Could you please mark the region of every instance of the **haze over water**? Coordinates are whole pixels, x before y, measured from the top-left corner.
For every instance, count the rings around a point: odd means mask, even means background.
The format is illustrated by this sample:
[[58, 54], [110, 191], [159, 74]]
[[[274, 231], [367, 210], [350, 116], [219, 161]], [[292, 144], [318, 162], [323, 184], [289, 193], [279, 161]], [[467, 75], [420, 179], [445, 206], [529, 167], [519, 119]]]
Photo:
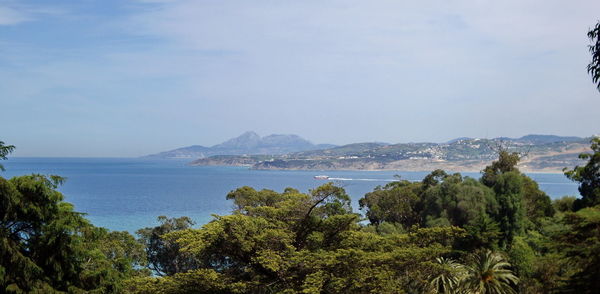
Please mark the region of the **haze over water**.
[[[394, 179], [394, 175], [400, 175], [403, 179], [420, 180], [429, 172], [373, 171], [269, 171], [251, 170], [245, 167], [187, 166], [186, 161], [148, 160], [124, 158], [11, 158], [3, 163], [7, 170], [0, 175], [6, 178], [34, 173], [53, 174], [66, 177], [67, 181], [59, 190], [65, 195], [66, 201], [74, 203], [76, 211], [87, 213], [87, 217], [96, 225], [115, 230], [126, 230], [132, 232], [140, 228], [156, 225], [156, 216], [165, 215], [170, 217], [181, 216], [189, 216], [199, 224], [207, 223], [212, 218], [211, 214], [227, 215], [232, 209], [232, 203], [225, 199], [226, 194], [233, 189], [244, 186], [250, 186], [256, 189], [270, 189], [281, 192], [285, 187], [292, 187], [304, 192], [327, 182], [313, 179], [315, 175], [324, 174], [336, 179], [337, 183], [343, 186], [351, 197], [354, 211], [358, 211], [358, 199], [378, 185], [384, 185]], [[578, 195], [577, 184], [570, 181], [562, 174], [527, 174], [539, 183], [541, 189], [554, 199], [567, 195]], [[479, 173], [462, 173], [463, 175], [478, 178]]]

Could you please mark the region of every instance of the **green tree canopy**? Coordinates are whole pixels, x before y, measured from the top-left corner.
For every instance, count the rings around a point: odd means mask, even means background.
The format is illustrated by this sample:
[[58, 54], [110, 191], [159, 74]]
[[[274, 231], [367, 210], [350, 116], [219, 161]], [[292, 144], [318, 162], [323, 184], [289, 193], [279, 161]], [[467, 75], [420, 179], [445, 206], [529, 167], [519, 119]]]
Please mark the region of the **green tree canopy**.
[[501, 233], [499, 245], [504, 248], [510, 247], [515, 236], [523, 233], [526, 228], [531, 226], [538, 225], [542, 218], [554, 215], [554, 210], [552, 202], [547, 194], [540, 190], [536, 182], [524, 174], [520, 172], [517, 167], [520, 157], [517, 152], [509, 153], [506, 149], [500, 150], [498, 160], [494, 161], [482, 171], [481, 183], [493, 189], [498, 206], [498, 210], [494, 217], [499, 226]]
[[568, 258], [570, 264], [574, 265], [575, 269], [567, 284], [561, 291], [565, 293], [596, 293], [600, 287], [600, 206], [596, 206], [582, 209], [575, 213], [570, 212], [565, 215], [564, 222], [567, 226], [561, 233], [556, 236], [555, 241], [559, 250]]
[[519, 280], [510, 269], [511, 265], [501, 254], [495, 253], [488, 250], [483, 250], [470, 255], [467, 260], [468, 262], [465, 267], [467, 272], [461, 286], [467, 293], [509, 294], [516, 293], [514, 287], [518, 284]]
[[56, 291], [82, 292], [91, 290], [107, 293], [118, 293], [122, 280], [138, 273], [136, 267], [144, 264], [145, 257], [141, 246], [134, 241], [133, 237], [126, 233], [112, 232], [93, 227], [80, 213], [74, 212], [71, 204], [62, 201], [64, 196], [55, 189], [64, 179], [54, 176], [35, 175], [15, 177], [9, 180], [0, 177], [0, 292], [27, 292], [52, 293]]
[[491, 165], [485, 167], [485, 168], [482, 172], [481, 182], [489, 187], [493, 187], [496, 181], [496, 178], [501, 174], [517, 170], [517, 165], [520, 159], [520, 155], [515, 152], [510, 153], [505, 149], [501, 149], [498, 153], [499, 160], [493, 161]]
[[580, 183], [579, 190], [581, 198], [576, 200], [574, 204], [574, 209], [576, 210], [597, 205], [600, 205], [600, 137], [594, 137], [591, 142], [591, 148], [593, 153], [582, 153], [578, 157], [587, 161], [586, 165], [582, 166], [577, 166], [572, 170], [565, 171], [565, 175], [570, 179]]
[[[0, 141], [0, 160], [5, 160], [7, 159], [7, 155], [14, 151], [15, 147], [16, 146], [10, 145], [4, 145], [6, 144], [2, 141]], [[0, 165], [0, 171], [4, 171], [5, 170], [3, 165], [1, 163]]]
[[139, 242], [144, 245], [148, 262], [148, 268], [158, 275], [172, 275], [176, 273], [184, 272], [196, 268], [194, 260], [188, 256], [180, 252], [178, 244], [164, 239], [163, 236], [172, 232], [191, 228], [194, 223], [189, 217], [169, 218], [165, 216], [158, 216], [159, 226], [153, 227], [149, 227], [141, 229], [136, 232], [139, 237]]
[[464, 235], [464, 230], [454, 227], [413, 229], [410, 233], [394, 233], [382, 235], [363, 229], [359, 222], [361, 218], [350, 208], [350, 199], [343, 189], [330, 183], [305, 193], [289, 188], [280, 193], [270, 190], [256, 190], [246, 186], [228, 193], [227, 198], [233, 201], [236, 208], [231, 215], [219, 216], [199, 229], [177, 230], [162, 236], [165, 241], [179, 244], [181, 253], [194, 257], [197, 267], [184, 273], [178, 273], [160, 278], [155, 277], [137, 278], [129, 281], [127, 288], [134, 293], [186, 293], [180, 289], [195, 289], [196, 293], [380, 293], [424, 292], [430, 286], [427, 277], [438, 273], [440, 269], [431, 262], [437, 257], [449, 252], [454, 240]]
[[459, 263], [452, 259], [446, 258], [439, 258], [436, 260], [443, 270], [443, 271], [431, 280], [431, 292], [442, 294], [482, 293], [497, 294], [509, 294], [516, 293], [515, 289], [520, 279], [515, 275], [511, 269], [511, 265], [502, 254], [488, 250], [479, 250], [466, 256], [465, 264]]
[[600, 21], [588, 32], [588, 36], [591, 42], [589, 48], [592, 58], [587, 68], [589, 73], [592, 77], [593, 82], [597, 85], [598, 90], [600, 90]]
[[421, 183], [412, 183], [406, 180], [397, 181], [389, 183], [382, 187], [376, 187], [373, 192], [368, 193], [358, 201], [361, 208], [366, 210], [366, 215], [371, 224], [378, 225], [384, 222], [389, 222], [401, 224], [406, 228], [410, 227], [421, 222], [418, 208], [419, 200], [419, 196], [421, 192]]

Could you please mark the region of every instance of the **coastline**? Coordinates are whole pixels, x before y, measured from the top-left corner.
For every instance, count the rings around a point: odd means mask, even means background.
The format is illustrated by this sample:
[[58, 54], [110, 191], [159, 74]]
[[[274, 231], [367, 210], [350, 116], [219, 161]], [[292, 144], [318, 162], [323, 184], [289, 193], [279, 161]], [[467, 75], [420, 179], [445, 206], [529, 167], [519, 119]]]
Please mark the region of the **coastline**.
[[[480, 168], [453, 166], [451, 169], [449, 166], [411, 167], [406, 167], [402, 168], [398, 167], [370, 168], [351, 168], [347, 167], [343, 168], [318, 168], [296, 167], [274, 168], [276, 167], [266, 168], [256, 168], [255, 165], [247, 164], [208, 164], [204, 165], [196, 164], [189, 164], [189, 166], [213, 166], [236, 167], [244, 167], [251, 170], [264, 171], [275, 170], [284, 171], [350, 171], [373, 172], [387, 171], [410, 172], [430, 172], [439, 169], [449, 172], [468, 173], [479, 173], [485, 168], [485, 164]], [[520, 170], [525, 173], [550, 174], [564, 174], [562, 168], [556, 167], [552, 168], [536, 169], [526, 168], [520, 168]]]

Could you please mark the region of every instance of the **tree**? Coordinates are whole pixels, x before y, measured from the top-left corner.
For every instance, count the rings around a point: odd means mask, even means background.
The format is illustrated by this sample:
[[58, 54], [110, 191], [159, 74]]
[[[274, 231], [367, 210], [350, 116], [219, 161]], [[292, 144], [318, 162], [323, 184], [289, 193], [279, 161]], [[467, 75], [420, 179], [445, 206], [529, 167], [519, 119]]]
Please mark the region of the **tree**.
[[416, 207], [419, 201], [419, 195], [421, 187], [421, 183], [412, 183], [403, 179], [402, 181], [392, 182], [387, 184], [383, 187], [376, 187], [374, 191], [367, 194], [359, 200], [360, 209], [367, 209], [366, 215], [372, 224], [378, 225], [384, 222], [392, 222], [402, 224], [405, 228], [409, 228], [414, 225], [420, 223], [419, 212]]
[[553, 202], [553, 206], [556, 212], [563, 212], [574, 211], [574, 204], [577, 199], [575, 196], [563, 196], [562, 198], [556, 199]]
[[588, 160], [585, 166], [577, 166], [572, 170], [566, 170], [565, 175], [572, 180], [580, 183], [579, 190], [582, 197], [574, 202], [574, 209], [577, 210], [587, 207], [591, 207], [600, 204], [600, 137], [596, 137], [591, 140], [591, 148], [594, 153], [583, 153], [579, 155], [580, 159]]
[[515, 287], [519, 281], [518, 277], [514, 275], [510, 268], [511, 266], [502, 255], [488, 250], [483, 250], [468, 256], [467, 263], [465, 267], [466, 271], [465, 277], [460, 287], [468, 292], [466, 293], [491, 294], [501, 294], [516, 293], [513, 287]]
[[499, 236], [498, 225], [491, 216], [497, 216], [499, 207], [493, 190], [474, 179], [467, 177], [462, 177], [459, 173], [449, 174], [441, 170], [436, 170], [429, 174], [420, 182], [399, 181], [390, 183], [383, 187], [376, 187], [373, 192], [367, 193], [359, 202], [361, 209], [365, 209], [370, 222], [380, 232], [382, 227], [390, 228], [397, 224], [402, 226], [405, 231], [413, 226], [432, 227], [455, 226], [467, 229], [468, 237], [459, 241], [462, 249], [485, 246], [492, 248], [495, 244], [488, 243], [497, 241]]
[[171, 276], [157, 277], [136, 277], [125, 282], [125, 293], [132, 293], [149, 294], [153, 293], [170, 294], [187, 294], [191, 293], [198, 294], [204, 293], [209, 294], [220, 294], [243, 293], [249, 293], [242, 283], [235, 283], [226, 276], [218, 273], [212, 270], [199, 269], [190, 271], [183, 273], [177, 273]]
[[463, 250], [475, 250], [479, 248], [483, 248], [492, 249], [496, 247], [502, 235], [500, 228], [497, 222], [487, 215], [483, 214], [476, 219], [474, 219], [468, 223], [465, 227], [467, 234], [466, 238], [459, 240], [459, 247]]
[[83, 259], [84, 261], [80, 268], [79, 278], [83, 289], [93, 289], [97, 292], [104, 293], [121, 293], [123, 290], [122, 286], [123, 281], [133, 277], [144, 277], [150, 275], [149, 271], [143, 269], [146, 264], [146, 255], [143, 247], [132, 235], [127, 232], [108, 231], [108, 229], [91, 226], [86, 226], [81, 230], [82, 242], [81, 246], [88, 257]]
[[431, 284], [432, 289], [432, 293], [446, 294], [450, 294], [459, 293], [460, 289], [460, 284], [465, 277], [465, 266], [449, 258], [440, 257], [436, 259], [436, 263], [439, 264], [443, 271], [432, 279]]
[[72, 205], [63, 201], [63, 195], [55, 189], [65, 180], [56, 176], [32, 175], [16, 177], [7, 180], [0, 177], [0, 292], [18, 292], [52, 293], [56, 291], [73, 292], [94, 291], [104, 293], [119, 293], [122, 280], [138, 274], [136, 267], [143, 264], [145, 260], [142, 249], [133, 242], [133, 237], [124, 232], [109, 232], [92, 226], [81, 214], [74, 211]]
[[576, 267], [568, 282], [561, 292], [568, 293], [596, 293], [600, 287], [600, 205], [579, 210], [576, 213], [570, 212], [565, 213], [564, 222], [568, 227], [562, 233], [558, 234], [555, 240], [559, 250], [569, 259], [569, 263]]
[[77, 282], [77, 269], [70, 263], [73, 257], [78, 254], [73, 247], [75, 228], [86, 223], [79, 214], [73, 212], [70, 206], [61, 202], [63, 196], [55, 190], [60, 182], [60, 178], [50, 178], [39, 175], [16, 177], [10, 180], [0, 179], [0, 192], [2, 204], [0, 208], [0, 239], [2, 240], [0, 252], [3, 272], [2, 289], [17, 291], [29, 291], [43, 289], [50, 289], [65, 290]]
[[539, 189], [539, 185], [532, 179], [525, 175], [522, 175], [523, 179], [523, 187], [522, 191], [523, 201], [523, 207], [525, 216], [535, 224], [539, 224], [539, 220], [544, 217], [550, 217], [554, 215], [555, 211], [550, 198], [547, 194]]
[[499, 209], [497, 213], [494, 217], [500, 228], [502, 234], [499, 245], [503, 248], [509, 248], [515, 236], [523, 233], [526, 228], [538, 225], [542, 218], [554, 215], [554, 209], [551, 201], [548, 195], [539, 189], [539, 186], [530, 178], [518, 170], [517, 165], [520, 157], [518, 153], [508, 153], [505, 149], [501, 149], [499, 153], [499, 159], [493, 162], [482, 171], [483, 175], [480, 181], [487, 186], [493, 189]]
[[489, 250], [480, 250], [466, 256], [466, 264], [461, 264], [451, 259], [443, 258], [436, 258], [437, 264], [441, 266], [444, 270], [434, 277], [430, 283], [432, 293], [446, 294], [463, 293], [488, 294], [508, 294], [517, 293], [514, 289], [519, 282], [519, 278], [510, 270], [511, 265], [501, 254], [493, 252]]
[[598, 90], [600, 90], [600, 22], [598, 22], [593, 29], [588, 32], [588, 36], [592, 44], [589, 46], [589, 50], [592, 56], [592, 58], [587, 68], [588, 72], [592, 77], [593, 82], [597, 85]]
[[518, 171], [510, 171], [502, 174], [496, 177], [494, 189], [499, 207], [498, 213], [496, 219], [499, 225], [501, 232], [500, 247], [505, 248], [510, 247], [515, 236], [519, 235], [523, 230], [523, 225], [524, 215], [522, 199], [523, 178]]
[[169, 233], [181, 230], [189, 229], [194, 223], [189, 217], [169, 218], [165, 216], [159, 216], [158, 221], [161, 225], [154, 227], [141, 229], [136, 232], [140, 237], [139, 242], [144, 245], [148, 261], [148, 268], [158, 275], [164, 276], [187, 271], [196, 268], [196, 264], [194, 260], [185, 254], [181, 253], [179, 245], [163, 238], [163, 236]]
[[482, 183], [489, 187], [493, 187], [495, 183], [497, 177], [501, 174], [517, 170], [517, 165], [520, 159], [520, 155], [516, 152], [510, 153], [505, 149], [501, 148], [498, 153], [499, 157], [497, 161], [493, 161], [491, 165], [484, 167], [486, 168], [482, 171], [482, 175], [481, 179]]
[[424, 226], [434, 226], [447, 224], [462, 227], [483, 215], [494, 215], [498, 208], [493, 191], [476, 180], [468, 177], [463, 178], [460, 174], [456, 173], [451, 175], [446, 175], [438, 184], [430, 185], [419, 195], [420, 203], [418, 206], [421, 210], [419, 212]]
[[133, 293], [185, 293], [190, 290], [196, 293], [411, 293], [421, 293], [430, 287], [425, 277], [437, 275], [441, 269], [433, 264], [435, 258], [449, 253], [455, 240], [464, 236], [464, 230], [456, 227], [430, 228], [415, 228], [409, 233], [395, 233], [379, 234], [364, 228], [360, 223], [360, 217], [351, 210], [349, 197], [342, 188], [329, 183], [305, 193], [289, 188], [279, 192], [242, 187], [229, 193], [227, 198], [233, 201], [236, 208], [231, 215], [217, 216], [210, 222], [198, 229], [176, 230], [161, 236], [166, 243], [179, 245], [179, 253], [193, 258], [197, 267], [188, 271], [160, 277], [135, 278], [127, 282], [127, 289]]
[[[13, 152], [15, 148], [15, 146], [11, 145], [4, 145], [6, 144], [2, 141], [0, 141], [0, 160], [5, 160], [7, 159], [7, 155]], [[0, 164], [0, 171], [4, 171], [5, 170], [2, 164]]]

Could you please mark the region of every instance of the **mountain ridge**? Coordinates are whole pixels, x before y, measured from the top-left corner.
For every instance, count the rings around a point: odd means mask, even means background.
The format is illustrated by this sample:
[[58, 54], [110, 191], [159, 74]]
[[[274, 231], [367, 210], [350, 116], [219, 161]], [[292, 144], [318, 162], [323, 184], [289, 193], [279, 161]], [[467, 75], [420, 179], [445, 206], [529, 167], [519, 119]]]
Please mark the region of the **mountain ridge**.
[[490, 139], [468, 138], [458, 138], [445, 143], [408, 143], [392, 144], [370, 143], [354, 143], [331, 148], [296, 152], [266, 157], [240, 156], [229, 156], [225, 159], [210, 157], [193, 161], [190, 165], [238, 165], [251, 166], [255, 169], [301, 170], [410, 170], [421, 171], [437, 169], [472, 171], [479, 170], [497, 158], [497, 152], [499, 148], [506, 148], [510, 151], [520, 152], [523, 156], [520, 167], [528, 171], [553, 172], [559, 172], [565, 167], [572, 167], [581, 162], [577, 155], [589, 149], [589, 138], [556, 136], [552, 135], [528, 135], [518, 138], [510, 138], [502, 137]]
[[262, 137], [252, 131], [247, 131], [236, 137], [230, 139], [218, 144], [208, 147], [200, 145], [193, 145], [174, 149], [144, 156], [142, 158], [169, 159], [195, 159], [208, 157], [218, 155], [280, 155], [295, 152], [330, 148], [336, 146], [331, 144], [315, 144], [297, 135], [291, 134], [273, 134]]

